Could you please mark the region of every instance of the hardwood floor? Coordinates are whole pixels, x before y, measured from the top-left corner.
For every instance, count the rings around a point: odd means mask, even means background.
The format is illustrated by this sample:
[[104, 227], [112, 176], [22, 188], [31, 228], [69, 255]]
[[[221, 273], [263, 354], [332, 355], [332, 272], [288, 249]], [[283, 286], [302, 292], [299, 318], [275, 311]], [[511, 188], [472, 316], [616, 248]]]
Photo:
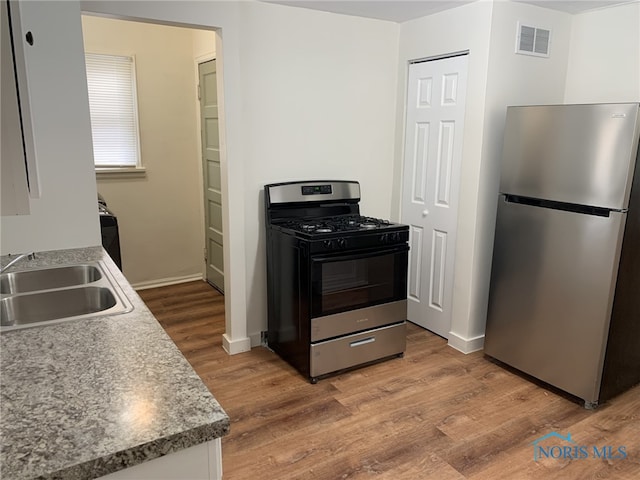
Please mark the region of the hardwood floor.
[[[481, 352], [465, 355], [449, 347], [442, 338], [409, 324], [405, 358], [395, 359], [319, 381], [313, 386], [275, 354], [262, 347], [230, 357], [222, 350], [221, 337], [224, 331], [224, 297], [202, 281], [138, 292], [231, 418], [231, 433], [223, 439], [223, 470], [225, 480], [264, 479], [474, 479], [640, 479], [640, 385], [590, 412], [574, 401], [541, 387], [486, 359]], [[548, 454], [534, 462], [534, 440], [554, 431], [566, 437], [569, 432], [574, 443], [552, 438], [540, 442]], [[601, 453], [604, 447], [625, 448], [626, 458], [594, 458], [594, 445]], [[571, 447], [563, 459], [557, 446]]]

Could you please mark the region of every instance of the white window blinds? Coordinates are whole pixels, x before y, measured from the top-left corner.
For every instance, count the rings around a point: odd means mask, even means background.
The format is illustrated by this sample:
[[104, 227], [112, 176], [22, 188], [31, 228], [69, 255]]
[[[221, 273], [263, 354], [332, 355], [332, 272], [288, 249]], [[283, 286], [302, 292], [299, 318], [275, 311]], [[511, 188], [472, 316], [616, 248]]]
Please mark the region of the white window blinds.
[[97, 54], [85, 54], [94, 155], [95, 166], [104, 168], [125, 167], [139, 167], [139, 143], [136, 92], [135, 83], [135, 65], [132, 57]]

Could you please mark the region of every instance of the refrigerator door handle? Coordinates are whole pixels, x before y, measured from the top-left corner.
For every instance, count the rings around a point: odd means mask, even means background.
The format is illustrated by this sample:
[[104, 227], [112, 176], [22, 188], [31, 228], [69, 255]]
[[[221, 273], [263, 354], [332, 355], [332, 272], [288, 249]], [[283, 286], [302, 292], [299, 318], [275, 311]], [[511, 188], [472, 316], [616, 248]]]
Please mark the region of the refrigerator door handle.
[[509, 194], [504, 194], [504, 201], [507, 203], [512, 203], [556, 210], [560, 210], [575, 213], [605, 217], [609, 217], [611, 212], [627, 213], [627, 209], [613, 209], [588, 205], [582, 205], [543, 199], [522, 196]]

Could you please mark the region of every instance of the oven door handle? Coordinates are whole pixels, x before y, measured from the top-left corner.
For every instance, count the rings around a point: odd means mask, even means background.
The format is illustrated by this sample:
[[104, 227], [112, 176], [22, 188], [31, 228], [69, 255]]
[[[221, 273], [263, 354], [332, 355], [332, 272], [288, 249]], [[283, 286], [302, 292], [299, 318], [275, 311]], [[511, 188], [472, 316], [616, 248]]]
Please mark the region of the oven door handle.
[[313, 262], [318, 262], [345, 261], [356, 260], [375, 257], [406, 252], [409, 252], [409, 247], [406, 243], [392, 248], [375, 249], [371, 249], [357, 253], [352, 253], [345, 255], [341, 253], [337, 253], [329, 255], [315, 255], [311, 258]]

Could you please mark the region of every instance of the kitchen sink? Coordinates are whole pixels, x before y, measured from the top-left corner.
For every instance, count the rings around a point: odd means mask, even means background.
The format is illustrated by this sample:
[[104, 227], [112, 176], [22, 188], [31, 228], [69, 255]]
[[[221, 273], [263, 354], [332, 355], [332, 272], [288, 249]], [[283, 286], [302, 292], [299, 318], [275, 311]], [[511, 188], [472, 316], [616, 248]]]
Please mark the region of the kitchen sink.
[[14, 296], [0, 300], [0, 322], [1, 326], [19, 325], [90, 314], [98, 312], [105, 312], [116, 305], [116, 299], [113, 293], [107, 287], [85, 287], [55, 290]]
[[19, 272], [5, 273], [0, 275], [0, 293], [7, 294], [13, 294], [73, 286], [86, 284], [94, 282], [102, 278], [102, 274], [96, 266], [83, 264], [84, 265], [76, 265]]
[[72, 320], [119, 314], [131, 311], [133, 307], [120, 287], [102, 262], [89, 263], [5, 273], [0, 276], [0, 331], [40, 326]]

